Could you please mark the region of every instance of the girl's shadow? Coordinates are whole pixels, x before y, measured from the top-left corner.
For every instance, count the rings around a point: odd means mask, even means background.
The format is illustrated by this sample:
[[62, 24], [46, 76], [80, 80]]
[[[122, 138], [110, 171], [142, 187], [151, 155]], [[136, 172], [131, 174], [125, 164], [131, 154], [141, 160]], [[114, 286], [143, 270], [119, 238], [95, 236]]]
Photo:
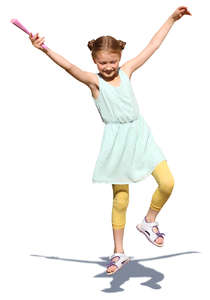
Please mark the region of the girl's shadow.
[[[114, 292], [124, 291], [124, 289], [120, 286], [134, 276], [134, 278], [143, 277], [149, 277], [149, 279], [141, 284], [149, 287], [153, 289], [159, 289], [162, 287], [158, 283], [165, 278], [164, 277], [163, 273], [159, 272], [154, 269], [146, 267], [138, 262], [148, 261], [167, 258], [175, 256], [184, 255], [186, 254], [201, 253], [196, 251], [189, 251], [187, 252], [177, 253], [164, 256], [142, 259], [138, 259], [134, 260], [130, 256], [130, 262], [121, 269], [116, 273], [112, 275], [106, 275], [106, 271], [102, 273], [93, 276], [97, 278], [108, 277], [113, 277], [113, 280], [111, 282], [111, 287], [101, 291], [109, 293]], [[43, 257], [49, 259], [54, 259], [68, 261], [72, 262], [76, 262], [92, 264], [96, 264], [105, 267], [109, 264], [109, 257], [99, 257], [104, 261], [91, 261], [71, 259], [62, 258], [50, 256], [32, 255], [30, 256]]]

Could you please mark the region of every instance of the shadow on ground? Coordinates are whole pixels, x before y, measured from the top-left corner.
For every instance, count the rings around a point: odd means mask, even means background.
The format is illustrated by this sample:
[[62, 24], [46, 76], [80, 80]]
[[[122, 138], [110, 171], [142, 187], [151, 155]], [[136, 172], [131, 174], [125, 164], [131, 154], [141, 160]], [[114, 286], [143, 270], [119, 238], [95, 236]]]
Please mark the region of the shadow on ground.
[[[130, 262], [117, 272], [112, 275], [107, 275], [106, 272], [101, 273], [94, 276], [96, 278], [112, 277], [112, 280], [110, 284], [110, 288], [103, 289], [102, 291], [105, 292], [110, 293], [124, 291], [124, 289], [120, 287], [131, 278], [136, 278], [147, 277], [150, 279], [140, 284], [156, 290], [161, 288], [159, 282], [164, 279], [164, 274], [154, 269], [146, 267], [139, 262], [150, 261], [160, 259], [170, 258], [171, 257], [189, 254], [200, 253], [196, 251], [187, 251], [189, 252], [184, 252], [161, 256], [151, 258], [141, 259], [133, 259], [133, 257], [130, 257]], [[100, 257], [101, 261], [92, 261], [73, 259], [67, 258], [63, 258], [51, 256], [35, 255], [32, 254], [31, 256], [44, 258], [49, 259], [53, 259], [71, 262], [76, 262], [90, 264], [96, 264], [100, 266], [106, 267], [109, 262], [109, 257]]]

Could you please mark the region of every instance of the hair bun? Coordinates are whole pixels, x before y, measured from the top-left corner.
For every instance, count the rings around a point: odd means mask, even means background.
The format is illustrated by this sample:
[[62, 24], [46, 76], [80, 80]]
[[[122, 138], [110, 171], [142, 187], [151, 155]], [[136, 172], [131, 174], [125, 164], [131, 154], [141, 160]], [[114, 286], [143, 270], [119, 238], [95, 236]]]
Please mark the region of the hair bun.
[[87, 45], [90, 50], [92, 51], [93, 48], [95, 43], [95, 39], [93, 39], [87, 43], [89, 44]]
[[119, 45], [121, 49], [125, 49], [124, 48], [126, 44], [126, 42], [121, 41], [123, 40], [118, 40]]

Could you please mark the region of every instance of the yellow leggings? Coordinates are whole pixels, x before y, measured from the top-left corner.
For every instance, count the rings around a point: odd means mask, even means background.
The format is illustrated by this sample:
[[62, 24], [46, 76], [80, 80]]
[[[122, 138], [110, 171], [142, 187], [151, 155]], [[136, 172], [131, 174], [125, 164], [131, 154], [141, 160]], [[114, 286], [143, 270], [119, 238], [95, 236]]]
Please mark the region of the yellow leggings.
[[[158, 184], [158, 187], [154, 193], [152, 199], [150, 206], [151, 209], [159, 212], [163, 206], [170, 196], [174, 186], [174, 179], [167, 164], [166, 159], [156, 166], [152, 174]], [[125, 227], [126, 219], [126, 211], [128, 206], [129, 200], [129, 184], [112, 184], [113, 194], [112, 222], [112, 227], [115, 229], [121, 229]]]

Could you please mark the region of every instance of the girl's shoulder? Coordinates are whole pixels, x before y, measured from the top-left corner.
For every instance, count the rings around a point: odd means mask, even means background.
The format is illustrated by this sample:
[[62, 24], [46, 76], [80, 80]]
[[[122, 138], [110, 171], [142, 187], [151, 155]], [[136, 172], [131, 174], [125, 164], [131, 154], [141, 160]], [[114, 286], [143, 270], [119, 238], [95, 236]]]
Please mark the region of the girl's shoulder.
[[131, 79], [132, 71], [131, 73], [130, 69], [128, 65], [126, 65], [126, 63], [120, 67], [120, 70], [124, 72], [127, 76], [130, 80]]

